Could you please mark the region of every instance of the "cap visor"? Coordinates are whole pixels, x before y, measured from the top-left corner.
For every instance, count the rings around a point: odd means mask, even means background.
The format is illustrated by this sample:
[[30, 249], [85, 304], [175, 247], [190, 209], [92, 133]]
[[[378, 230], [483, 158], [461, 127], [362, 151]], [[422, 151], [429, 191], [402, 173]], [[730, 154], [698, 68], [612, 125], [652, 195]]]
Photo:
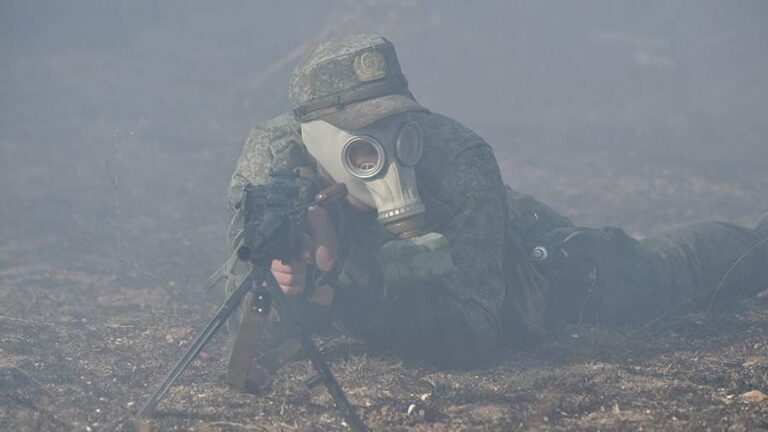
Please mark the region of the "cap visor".
[[380, 120], [396, 114], [413, 111], [429, 111], [409, 96], [400, 94], [392, 94], [348, 105], [343, 110], [321, 117], [325, 121], [339, 128], [348, 130], [361, 128]]

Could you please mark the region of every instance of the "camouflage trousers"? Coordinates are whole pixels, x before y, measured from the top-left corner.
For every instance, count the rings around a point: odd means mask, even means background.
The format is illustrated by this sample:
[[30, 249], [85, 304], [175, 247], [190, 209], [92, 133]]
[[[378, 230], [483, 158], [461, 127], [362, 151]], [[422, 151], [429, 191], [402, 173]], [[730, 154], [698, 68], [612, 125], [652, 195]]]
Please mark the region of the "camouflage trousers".
[[508, 191], [511, 228], [521, 233], [535, 268], [548, 282], [546, 322], [568, 321], [601, 324], [626, 324], [651, 319], [676, 311], [710, 309], [759, 292], [768, 288], [768, 214], [753, 230], [722, 222], [702, 222], [688, 224], [654, 234], [641, 240], [634, 239], [617, 227], [594, 228], [574, 226], [570, 221], [530, 197]]

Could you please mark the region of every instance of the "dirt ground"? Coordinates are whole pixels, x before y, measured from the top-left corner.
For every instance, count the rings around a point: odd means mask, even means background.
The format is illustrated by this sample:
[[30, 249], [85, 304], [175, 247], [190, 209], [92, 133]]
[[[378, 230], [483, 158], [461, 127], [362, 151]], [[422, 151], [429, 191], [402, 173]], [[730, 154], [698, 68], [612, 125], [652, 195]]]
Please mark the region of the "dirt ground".
[[[339, 1], [330, 10], [320, 2], [260, 2], [102, 2], [4, 2], [0, 7], [0, 251], [0, 431], [333, 431], [346, 429], [323, 387], [308, 389], [303, 382], [314, 373], [306, 360], [290, 364], [277, 373], [271, 391], [259, 396], [242, 394], [222, 384], [227, 353], [224, 336], [219, 334], [181, 378], [150, 421], [137, 424], [135, 414], [216, 308], [200, 287], [225, 257], [226, 187], [244, 139], [253, 123], [289, 109], [286, 92], [290, 71], [307, 47], [339, 32], [382, 32], [395, 40], [403, 67], [420, 102], [467, 124], [493, 144], [505, 181], [518, 191], [530, 193], [582, 225], [619, 225], [637, 237], [692, 220], [720, 220], [752, 227], [768, 208], [765, 33], [764, 7], [759, 1], [705, 4], [698, 2], [557, 3], [535, 2]], [[530, 348], [507, 351], [493, 368], [449, 372], [370, 353], [359, 342], [339, 335], [317, 339], [332, 368], [366, 424], [375, 430], [579, 430], [748, 431], [768, 429], [768, 294], [708, 314], [690, 310], [626, 328], [565, 327]]]
[[[325, 337], [319, 342], [339, 380], [367, 424], [374, 430], [751, 430], [768, 428], [768, 402], [757, 392], [768, 392], [768, 295], [744, 301], [727, 310], [711, 314], [688, 312], [632, 327], [610, 329], [571, 325], [530, 349], [508, 352], [494, 368], [461, 372], [437, 370], [426, 365], [403, 364], [399, 359], [368, 354], [359, 343], [343, 336]], [[113, 266], [84, 263], [69, 266], [47, 259], [44, 251], [55, 247], [58, 238], [5, 242], [0, 252], [0, 430], [136, 430], [135, 413], [213, 311], [213, 305], [193, 283], [202, 281], [176, 282], [151, 273], [138, 263], [103, 252], [102, 260]], [[261, 396], [242, 394], [222, 384], [226, 355], [225, 338], [219, 335], [190, 368], [160, 406], [156, 418], [140, 425], [145, 430], [344, 430], [342, 420], [322, 387], [308, 389], [303, 382], [313, 374], [307, 360], [288, 365], [277, 374], [271, 391]]]

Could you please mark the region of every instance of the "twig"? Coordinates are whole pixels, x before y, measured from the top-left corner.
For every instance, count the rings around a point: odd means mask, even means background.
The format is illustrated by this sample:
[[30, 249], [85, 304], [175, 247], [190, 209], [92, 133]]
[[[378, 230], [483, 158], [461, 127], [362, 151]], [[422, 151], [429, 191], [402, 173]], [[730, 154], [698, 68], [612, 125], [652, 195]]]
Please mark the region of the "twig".
[[299, 429], [298, 426], [299, 425], [294, 424], [293, 426], [283, 422], [281, 422], [280, 426], [283, 428], [288, 428], [286, 429], [294, 431]]
[[10, 368], [19, 372], [36, 385], [52, 398], [55, 397], [52, 392], [47, 389], [43, 384], [28, 372], [16, 366], [10, 366]]
[[[36, 405], [26, 399], [15, 395], [6, 394], [4, 395], [0, 395], [0, 397], [4, 396], [21, 406], [41, 414], [60, 427], [62, 427], [72, 431], [77, 430], [73, 424], [59, 418], [47, 409]], [[62, 428], [57, 430], [63, 430]]]
[[17, 306], [18, 306], [20, 302], [19, 301], [15, 301], [1, 311], [0, 310], [0, 314], [4, 314], [7, 313], [13, 309]]
[[54, 324], [24, 319], [5, 316], [0, 315], [0, 319], [5, 319], [13, 321], [25, 323], [29, 324], [42, 325], [53, 327], [55, 327], [55, 325]]
[[133, 328], [136, 326], [125, 324], [106, 324], [105, 327], [110, 328]]
[[169, 289], [168, 286], [172, 286], [176, 284], [170, 279], [158, 275], [145, 268], [135, 259], [129, 259], [124, 256], [119, 256], [116, 252], [97, 243], [88, 238], [84, 235], [81, 235], [80, 238], [101, 252], [111, 255], [121, 262], [126, 263], [133, 267], [141, 273], [163, 283], [162, 287], [170, 297], [176, 297], [176, 293]]
[[715, 299], [723, 287], [725, 282], [732, 271], [748, 256], [757, 249], [768, 241], [768, 236], [760, 241], [745, 252], [733, 263], [723, 276], [717, 286], [710, 298], [710, 300], [707, 309], [707, 313], [711, 310], [714, 304]]
[[593, 270], [589, 275], [591, 281], [590, 286], [582, 301], [579, 313], [579, 316], [577, 324], [580, 325], [582, 324], [583, 315], [587, 304], [587, 301], [594, 289], [597, 285], [598, 281], [598, 274], [597, 265], [594, 265]]
[[118, 144], [124, 140], [134, 135], [134, 131], [129, 131], [128, 135], [120, 135], [115, 132], [112, 136], [112, 143], [109, 154], [105, 160], [105, 166], [106, 172], [114, 191], [114, 223], [116, 231], [118, 256], [122, 256], [122, 252], [124, 243], [120, 221], [121, 210], [120, 191], [119, 174], [116, 168], [112, 168], [110, 161], [111, 156], [114, 155], [115, 159], [119, 158], [119, 149]]
[[251, 430], [268, 431], [269, 428], [259, 425], [255, 425], [238, 423], [225, 421], [215, 421], [217, 422], [204, 423], [204, 427], [232, 427], [241, 428], [247, 430]]

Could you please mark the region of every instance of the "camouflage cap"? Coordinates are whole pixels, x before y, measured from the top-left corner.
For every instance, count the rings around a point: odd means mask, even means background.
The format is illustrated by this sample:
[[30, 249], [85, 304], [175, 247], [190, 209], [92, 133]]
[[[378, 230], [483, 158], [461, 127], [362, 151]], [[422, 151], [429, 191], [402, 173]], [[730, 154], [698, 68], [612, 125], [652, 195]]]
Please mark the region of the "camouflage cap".
[[375, 35], [360, 35], [321, 44], [310, 54], [308, 58], [294, 69], [291, 80], [290, 91], [294, 117], [300, 122], [322, 119], [342, 129], [357, 129], [392, 115], [410, 111], [428, 111], [413, 98], [409, 90], [407, 81], [402, 73], [393, 45], [385, 38]]

